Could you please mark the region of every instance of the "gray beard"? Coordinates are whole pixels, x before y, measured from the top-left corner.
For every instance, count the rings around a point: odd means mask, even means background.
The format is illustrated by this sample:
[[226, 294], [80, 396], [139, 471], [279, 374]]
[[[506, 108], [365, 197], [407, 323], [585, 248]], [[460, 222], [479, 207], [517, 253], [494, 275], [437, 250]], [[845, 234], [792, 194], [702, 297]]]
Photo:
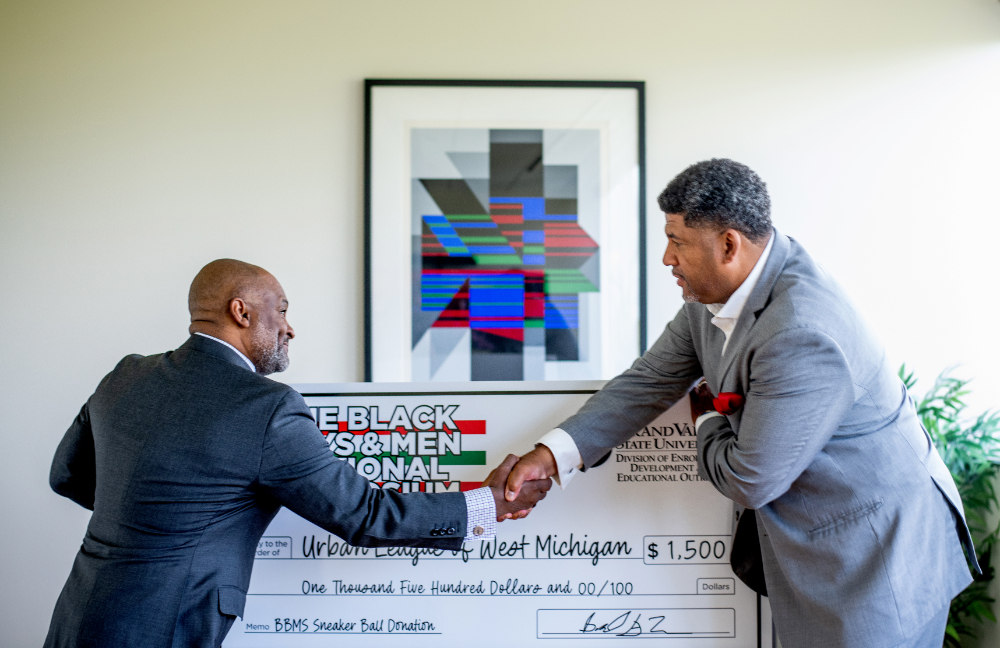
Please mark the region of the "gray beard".
[[681, 294], [683, 298], [686, 303], [701, 303], [701, 300], [699, 296], [690, 292]]
[[252, 351], [255, 357], [253, 359], [258, 374], [267, 375], [286, 370], [291, 362], [287, 353], [278, 336], [273, 337], [268, 331], [261, 327], [255, 330], [252, 340]]

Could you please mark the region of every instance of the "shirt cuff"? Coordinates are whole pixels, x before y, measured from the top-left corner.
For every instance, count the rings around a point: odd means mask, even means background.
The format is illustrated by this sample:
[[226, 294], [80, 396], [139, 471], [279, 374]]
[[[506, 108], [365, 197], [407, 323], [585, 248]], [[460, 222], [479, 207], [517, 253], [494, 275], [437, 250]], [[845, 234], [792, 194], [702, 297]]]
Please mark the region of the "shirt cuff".
[[569, 434], [560, 428], [555, 428], [544, 436], [535, 445], [544, 445], [551, 451], [556, 462], [557, 472], [554, 479], [561, 489], [565, 489], [570, 481], [577, 471], [583, 468], [583, 463], [581, 455], [575, 442]]
[[701, 424], [705, 421], [711, 418], [717, 417], [721, 417], [723, 415], [716, 411], [709, 411], [704, 413], [697, 418], [695, 422], [695, 429], [696, 433], [700, 428]]
[[463, 541], [483, 540], [493, 538], [496, 534], [496, 505], [492, 491], [489, 487], [483, 487], [474, 490], [464, 491], [467, 508], [467, 533]]

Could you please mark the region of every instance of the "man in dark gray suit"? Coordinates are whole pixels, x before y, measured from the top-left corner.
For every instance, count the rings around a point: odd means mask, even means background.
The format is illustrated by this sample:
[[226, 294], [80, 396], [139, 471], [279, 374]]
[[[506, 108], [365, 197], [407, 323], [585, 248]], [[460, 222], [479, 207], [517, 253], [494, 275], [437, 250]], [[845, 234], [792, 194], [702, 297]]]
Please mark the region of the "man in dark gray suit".
[[218, 647], [243, 609], [257, 543], [281, 505], [358, 546], [412, 546], [458, 550], [465, 539], [487, 538], [494, 532], [497, 518], [540, 501], [552, 482], [534, 481], [515, 505], [503, 500], [503, 483], [517, 458], [513, 454], [487, 478], [486, 487], [465, 493], [405, 494], [371, 488], [369, 481], [331, 453], [300, 394], [263, 376], [288, 368], [288, 343], [295, 335], [286, 318], [288, 302], [278, 281], [261, 268], [227, 258], [209, 263], [193, 281], [189, 297], [191, 338], [177, 350], [154, 356], [127, 356], [102, 381], [58, 446], [49, 479], [53, 490], [94, 511], [83, 542], [54, 611], [45, 647]]
[[[679, 281], [686, 303], [655, 344], [624, 373], [611, 381], [576, 414], [550, 433], [515, 467], [508, 480], [508, 499], [517, 495], [523, 480], [555, 475], [564, 487], [575, 471], [600, 465], [612, 450], [681, 398], [702, 375], [708, 384], [692, 393], [692, 418], [696, 425], [699, 475], [737, 505], [733, 567], [746, 582], [769, 596], [778, 635], [784, 647], [940, 648], [951, 599], [971, 581], [963, 546], [973, 567], [978, 570], [957, 487], [918, 419], [912, 402], [878, 342], [839, 286], [813, 261], [799, 243], [771, 227], [769, 198], [763, 182], [751, 169], [726, 159], [694, 164], [671, 181], [658, 200], [666, 215], [667, 248], [663, 260]], [[722, 413], [713, 411], [712, 394], [733, 394], [735, 406]]]

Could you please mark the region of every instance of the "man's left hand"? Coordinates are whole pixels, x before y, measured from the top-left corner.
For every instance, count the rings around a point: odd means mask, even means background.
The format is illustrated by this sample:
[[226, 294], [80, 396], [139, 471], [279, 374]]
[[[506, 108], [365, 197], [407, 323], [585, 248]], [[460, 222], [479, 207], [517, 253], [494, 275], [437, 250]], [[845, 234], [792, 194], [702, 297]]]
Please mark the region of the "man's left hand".
[[692, 423], [696, 421], [698, 417], [707, 412], [716, 410], [713, 401], [714, 397], [706, 382], [702, 380], [692, 389], [689, 395]]

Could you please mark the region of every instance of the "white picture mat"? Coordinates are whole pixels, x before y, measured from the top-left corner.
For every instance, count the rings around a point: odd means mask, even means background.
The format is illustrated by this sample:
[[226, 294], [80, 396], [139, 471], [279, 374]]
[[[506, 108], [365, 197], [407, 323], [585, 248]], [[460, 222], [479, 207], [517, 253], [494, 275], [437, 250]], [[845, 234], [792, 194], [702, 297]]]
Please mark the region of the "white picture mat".
[[602, 158], [606, 163], [602, 178], [600, 221], [601, 283], [600, 333], [601, 337], [600, 378], [611, 378], [629, 366], [639, 352], [639, 220], [638, 93], [632, 89], [604, 88], [422, 87], [374, 86], [371, 90], [371, 354], [372, 380], [382, 382], [406, 382], [411, 377], [411, 273], [409, 135], [410, 128], [594, 128], [602, 131]]

